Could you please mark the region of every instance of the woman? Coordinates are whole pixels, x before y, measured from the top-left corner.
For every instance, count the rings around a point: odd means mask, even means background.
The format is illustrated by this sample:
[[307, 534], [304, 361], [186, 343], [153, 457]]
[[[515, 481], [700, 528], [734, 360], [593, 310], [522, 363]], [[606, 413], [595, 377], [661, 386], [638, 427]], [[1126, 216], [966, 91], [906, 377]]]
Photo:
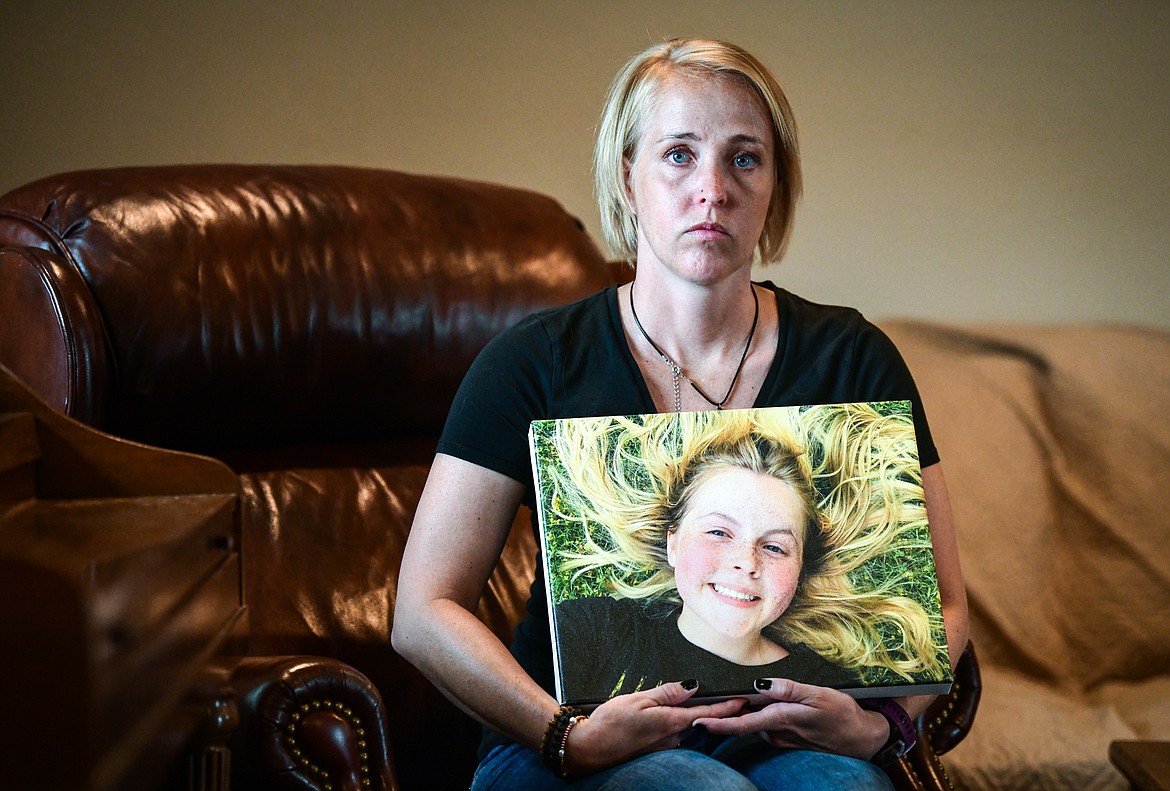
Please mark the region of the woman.
[[[915, 587], [891, 577], [890, 554], [930, 561], [913, 429], [908, 415], [895, 404], [881, 410], [863, 403], [805, 409], [747, 410], [721, 414], [707, 412], [553, 421], [539, 425], [538, 463], [552, 487], [540, 493], [545, 516], [565, 542], [551, 576], [565, 698], [589, 702], [698, 674], [707, 697], [751, 690], [754, 678], [776, 676], [837, 688], [945, 681], [945, 653], [935, 591], [928, 583]], [[891, 647], [883, 634], [902, 634], [906, 640]]]
[[[685, 707], [698, 683], [673, 682], [607, 701], [586, 718], [559, 708], [552, 695], [550, 648], [543, 586], [535, 584], [528, 614], [508, 651], [472, 614], [521, 501], [534, 502], [525, 433], [531, 419], [810, 403], [918, 399], [909, 373], [887, 338], [852, 311], [813, 305], [775, 287], [750, 281], [753, 260], [772, 261], [785, 248], [800, 181], [794, 126], [785, 98], [769, 72], [747, 52], [719, 42], [683, 40], [657, 45], [631, 60], [614, 81], [603, 115], [597, 149], [596, 175], [607, 241], [636, 267], [633, 283], [523, 321], [488, 344], [460, 389], [424, 491], [403, 560], [393, 636], [394, 647], [493, 734], [473, 788], [561, 788], [560, 774], [576, 778], [575, 787], [736, 788], [884, 786], [884, 774], [867, 761], [895, 738], [889, 719], [834, 690], [782, 681], [761, 685], [776, 703], [748, 712], [740, 701]], [[966, 609], [945, 488], [924, 419], [917, 429], [950, 646], [966, 645]], [[704, 750], [675, 750], [696, 723], [721, 739], [705, 740]], [[923, 710], [928, 700], [902, 700], [911, 716]]]

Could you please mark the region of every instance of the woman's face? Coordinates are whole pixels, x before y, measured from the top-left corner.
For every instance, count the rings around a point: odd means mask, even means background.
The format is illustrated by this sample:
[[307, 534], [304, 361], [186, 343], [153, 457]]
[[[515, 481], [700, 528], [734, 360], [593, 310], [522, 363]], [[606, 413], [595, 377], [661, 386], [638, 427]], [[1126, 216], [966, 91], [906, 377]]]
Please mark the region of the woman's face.
[[667, 552], [683, 605], [678, 628], [691, 642], [722, 655], [734, 655], [737, 642], [758, 640], [761, 630], [776, 621], [786, 610], [794, 597], [800, 577], [805, 531], [806, 514], [801, 498], [789, 484], [772, 476], [735, 467], [713, 473], [696, 484], [687, 510], [676, 529], [667, 536]]
[[699, 75], [677, 72], [665, 78], [647, 110], [632, 163], [628, 163], [627, 184], [638, 223], [637, 269], [659, 264], [694, 283], [713, 284], [750, 263], [763, 230], [775, 184], [773, 134], [763, 103], [747, 83], [733, 76]]

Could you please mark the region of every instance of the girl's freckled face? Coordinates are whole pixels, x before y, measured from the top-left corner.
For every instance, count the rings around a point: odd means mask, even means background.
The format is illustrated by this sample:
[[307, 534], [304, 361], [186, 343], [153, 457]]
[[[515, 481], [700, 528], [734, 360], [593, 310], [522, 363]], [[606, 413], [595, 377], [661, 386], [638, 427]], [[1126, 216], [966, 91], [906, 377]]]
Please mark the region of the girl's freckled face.
[[691, 641], [712, 651], [739, 641], [759, 640], [761, 630], [776, 621], [785, 612], [794, 597], [800, 577], [805, 527], [805, 511], [800, 497], [789, 484], [769, 475], [733, 467], [710, 474], [695, 486], [686, 514], [667, 538], [668, 561], [673, 568], [683, 606], [678, 627]]

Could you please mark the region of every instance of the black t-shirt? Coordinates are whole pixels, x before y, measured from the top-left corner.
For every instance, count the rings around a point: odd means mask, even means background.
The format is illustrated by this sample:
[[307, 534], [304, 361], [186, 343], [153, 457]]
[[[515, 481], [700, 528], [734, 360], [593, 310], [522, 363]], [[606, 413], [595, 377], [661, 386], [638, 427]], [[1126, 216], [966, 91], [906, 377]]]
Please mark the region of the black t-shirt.
[[[480, 352], [456, 394], [437, 450], [506, 475], [525, 485], [524, 504], [535, 510], [535, 492], [528, 445], [528, 428], [533, 420], [594, 416], [646, 414], [657, 410], [624, 335], [617, 299], [617, 286], [611, 286], [578, 302], [533, 314], [497, 336]], [[755, 407], [911, 400], [921, 466], [927, 467], [939, 461], [916, 386], [900, 354], [886, 335], [854, 309], [813, 303], [767, 282], [759, 284], [775, 293], [779, 323], [777, 352], [756, 399]], [[531, 587], [526, 619], [517, 627], [510, 651], [527, 673], [552, 695], [554, 691], [551, 646], [543, 576], [538, 573]]]
[[562, 679], [565, 689], [578, 691], [566, 701], [575, 704], [598, 703], [616, 695], [652, 688], [662, 683], [693, 678], [700, 682], [699, 695], [714, 697], [754, 693], [753, 682], [759, 678], [788, 678], [804, 683], [847, 690], [862, 686], [860, 677], [826, 660], [803, 645], [786, 646], [789, 656], [765, 665], [739, 665], [715, 655], [689, 642], [678, 629], [679, 607], [662, 602], [648, 604], [637, 600], [594, 597], [558, 603], [556, 615], [561, 649]]
[[[438, 450], [507, 475], [525, 485], [524, 504], [534, 508], [535, 501], [527, 438], [530, 421], [571, 417], [642, 414], [656, 412], [654, 402], [624, 337], [614, 285], [578, 302], [530, 315], [492, 340], [479, 355], [463, 381], [451, 408]], [[754, 406], [792, 406], [870, 401], [911, 400], [922, 467], [939, 461], [916, 387], [897, 349], [885, 334], [854, 309], [815, 304], [768, 283], [760, 284], [775, 292], [779, 319], [779, 338], [775, 357]]]

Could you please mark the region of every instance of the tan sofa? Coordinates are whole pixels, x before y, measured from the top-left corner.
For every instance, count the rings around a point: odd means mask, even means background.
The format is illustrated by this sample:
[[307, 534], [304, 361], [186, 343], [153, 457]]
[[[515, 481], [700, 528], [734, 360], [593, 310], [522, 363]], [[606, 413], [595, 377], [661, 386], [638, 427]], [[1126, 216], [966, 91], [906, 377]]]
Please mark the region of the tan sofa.
[[1170, 488], [1170, 333], [1146, 328], [1115, 326], [993, 326], [960, 328], [902, 321], [883, 324], [904, 352], [922, 390], [948, 475], [970, 601], [972, 642], [978, 646], [984, 687], [977, 728], [943, 760], [957, 786], [967, 789], [1128, 789], [1128, 784], [1107, 760], [1111, 740], [1170, 739]]

